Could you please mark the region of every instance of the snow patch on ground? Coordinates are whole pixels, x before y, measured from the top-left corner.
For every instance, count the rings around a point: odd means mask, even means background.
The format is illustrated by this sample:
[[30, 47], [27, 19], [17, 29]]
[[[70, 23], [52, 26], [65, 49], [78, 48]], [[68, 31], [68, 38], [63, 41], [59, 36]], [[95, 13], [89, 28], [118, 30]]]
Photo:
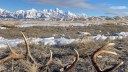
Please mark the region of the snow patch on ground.
[[[31, 44], [38, 44], [51, 45], [57, 45], [58, 46], [70, 44], [76, 40], [74, 39], [69, 39], [62, 37], [58, 38], [50, 37], [48, 38], [29, 38], [27, 39], [30, 45]], [[21, 39], [5, 39], [2, 37], [0, 37], [0, 48], [6, 48], [7, 46], [7, 42], [10, 46], [14, 47], [18, 45], [19, 44], [23, 43], [25, 41]]]
[[93, 39], [96, 41], [103, 41], [107, 39], [107, 36], [102, 35], [98, 34], [97, 36], [93, 36]]
[[70, 44], [76, 40], [74, 39], [68, 39], [63, 37], [57, 38], [51, 37], [49, 38], [45, 38], [40, 42], [43, 43], [45, 45], [55, 45], [60, 46]]
[[[29, 38], [27, 39], [30, 45], [31, 44], [39, 44], [48, 45], [52, 45], [61, 46], [69, 44], [76, 42], [78, 42], [76, 43], [80, 42], [81, 39], [79, 38], [75, 39], [71, 39], [63, 37], [49, 37], [47, 38]], [[107, 39], [111, 40], [122, 39], [128, 37], [128, 32], [120, 32], [120, 34], [119, 32], [117, 36], [108, 36], [97, 34], [99, 35], [93, 36], [88, 36], [90, 40], [95, 41], [103, 41]], [[0, 48], [6, 48], [7, 46], [7, 42], [10, 46], [14, 47], [18, 45], [19, 44], [24, 43], [24, 40], [22, 39], [17, 39], [19, 38], [15, 39], [5, 39], [4, 37], [0, 37]], [[87, 38], [83, 39], [86, 40], [87, 40]]]
[[128, 36], [128, 32], [121, 32], [117, 34], [119, 35], [117, 36], [122, 36], [127, 37]]
[[2, 38], [2, 40], [0, 37], [0, 48], [6, 48], [7, 46], [7, 42], [10, 46], [14, 47], [23, 42], [23, 40], [21, 39], [6, 39]]

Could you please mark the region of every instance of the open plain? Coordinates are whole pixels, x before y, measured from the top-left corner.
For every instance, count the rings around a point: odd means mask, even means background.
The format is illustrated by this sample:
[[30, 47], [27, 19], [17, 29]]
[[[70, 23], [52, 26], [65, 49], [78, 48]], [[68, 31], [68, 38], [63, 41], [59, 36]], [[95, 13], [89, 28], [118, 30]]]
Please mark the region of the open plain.
[[[74, 22], [66, 21], [49, 21], [51, 22], [45, 21], [1, 21], [0, 24], [0, 41], [1, 39], [0, 44], [1, 45], [0, 52], [0, 71], [3, 72], [36, 72], [34, 71], [41, 72], [46, 72], [47, 68], [49, 68], [50, 72], [58, 72], [62, 68], [61, 65], [65, 66], [68, 65], [70, 66], [74, 59], [75, 53], [74, 49], [78, 51], [79, 55], [79, 59], [73, 68], [73, 72], [96, 72], [96, 68], [94, 66], [92, 58], [94, 52], [98, 49], [103, 47], [104, 51], [110, 51], [116, 53], [117, 55], [109, 53], [101, 53], [101, 54], [97, 56], [96, 60], [97, 60], [98, 67], [102, 70], [112, 67], [118, 64], [123, 63], [112, 72], [128, 72], [128, 26], [126, 23], [125, 25], [117, 23], [114, 21], [110, 23], [110, 21], [102, 24], [94, 24], [95, 22], [90, 23], [82, 21], [77, 21], [79, 22], [73, 21]], [[6, 61], [7, 60], [5, 58], [9, 56], [11, 52], [6, 42], [10, 45], [11, 49], [16, 51], [19, 53], [23, 53], [24, 55], [26, 51], [26, 47], [24, 43], [23, 37], [21, 32], [23, 32], [25, 35], [27, 39], [28, 43], [30, 47], [30, 53], [33, 58], [34, 58], [35, 62], [34, 63], [32, 58], [32, 61], [30, 56], [30, 58], [26, 60], [25, 58], [18, 59], [10, 59]], [[40, 65], [46, 65], [47, 62], [49, 62], [50, 52], [51, 50], [53, 53], [52, 61], [55, 62], [55, 63], [45, 68], [46, 67], [40, 66], [33, 66], [33, 64], [37, 63]], [[108, 44], [114, 44], [114, 46], [106, 47], [104, 47]]]

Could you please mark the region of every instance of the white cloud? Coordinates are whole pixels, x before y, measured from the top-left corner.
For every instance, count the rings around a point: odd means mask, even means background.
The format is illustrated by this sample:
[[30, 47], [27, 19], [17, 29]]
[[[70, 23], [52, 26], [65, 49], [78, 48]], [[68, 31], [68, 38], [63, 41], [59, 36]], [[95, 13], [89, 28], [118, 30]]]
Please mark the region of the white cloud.
[[127, 9], [127, 7], [125, 6], [111, 6], [110, 9], [116, 9], [114, 10], [119, 9]]
[[106, 14], [116, 15], [121, 16], [127, 16], [128, 15], [128, 11], [126, 10], [127, 11], [123, 10], [111, 10], [109, 8], [107, 12], [106, 10]]
[[66, 7], [81, 8], [85, 9], [89, 9], [98, 11], [102, 11], [107, 14], [120, 15], [127, 15], [127, 11], [124, 10], [128, 9], [127, 6], [120, 5], [114, 6], [112, 6], [112, 4], [106, 6], [106, 4], [102, 5], [102, 3], [100, 4], [94, 4], [90, 2], [88, 1], [90, 0], [28, 0], [29, 2], [40, 3], [52, 5]]
[[70, 7], [79, 8], [83, 8], [92, 9], [96, 7], [94, 5], [90, 3], [85, 0], [27, 0], [31, 2], [36, 2], [41, 3], [54, 5], [59, 6]]

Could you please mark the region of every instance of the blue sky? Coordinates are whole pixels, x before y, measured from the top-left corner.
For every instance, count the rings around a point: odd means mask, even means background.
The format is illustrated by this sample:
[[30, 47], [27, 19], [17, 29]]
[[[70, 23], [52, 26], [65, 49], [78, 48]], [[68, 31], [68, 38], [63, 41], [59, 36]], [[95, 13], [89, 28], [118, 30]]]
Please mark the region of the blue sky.
[[7, 9], [7, 10], [14, 11], [22, 9], [24, 10], [34, 8], [38, 10], [47, 9], [53, 9], [57, 8], [61, 9], [65, 11], [69, 10], [70, 11], [78, 14], [85, 13], [90, 16], [102, 16], [109, 15], [107, 16], [116, 15], [128, 15], [128, 0], [0, 0], [0, 8]]

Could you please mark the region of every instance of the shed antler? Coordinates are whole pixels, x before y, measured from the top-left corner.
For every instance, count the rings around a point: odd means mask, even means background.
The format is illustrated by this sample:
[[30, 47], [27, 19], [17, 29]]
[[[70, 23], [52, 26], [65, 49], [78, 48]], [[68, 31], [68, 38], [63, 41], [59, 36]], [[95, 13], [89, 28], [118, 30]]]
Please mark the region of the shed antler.
[[10, 52], [8, 56], [0, 60], [0, 64], [4, 63], [13, 59], [20, 59], [24, 58], [24, 56], [21, 52], [20, 54], [16, 53], [16, 51], [12, 49], [10, 45], [7, 43], [8, 46], [11, 52]]
[[65, 71], [66, 72], [70, 70], [75, 66], [79, 59], [79, 55], [78, 51], [74, 49], [76, 54], [75, 55], [75, 59], [72, 64], [71, 64], [68, 66], [69, 65], [65, 66], [64, 72]]
[[50, 58], [46, 65], [47, 66], [51, 65], [52, 63], [53, 65], [53, 58], [52, 60], [53, 56], [53, 53], [50, 49]]
[[[50, 58], [48, 62], [47, 61], [46, 65], [42, 65], [36, 62], [34, 58], [33, 58], [31, 54], [29, 45], [27, 41], [27, 39], [23, 32], [21, 32], [22, 35], [24, 39], [26, 47], [26, 52], [25, 57], [26, 59], [30, 58], [32, 60], [33, 64], [31, 68], [36, 68], [34, 69], [36, 70], [31, 72], [35, 72], [39, 69], [38, 68], [44, 69], [45, 68], [47, 72], [49, 72], [49, 67], [53, 62], [54, 64], [52, 57], [53, 57], [53, 53], [50, 49]], [[30, 69], [30, 71], [31, 71], [31, 70]]]
[[27, 58], [28, 60], [29, 56], [31, 60], [36, 64], [37, 64], [35, 60], [32, 56], [31, 54], [29, 45], [26, 37], [22, 31], [21, 33], [24, 39], [26, 47], [26, 51], [25, 58]]
[[98, 66], [97, 62], [96, 61], [97, 56], [101, 54], [102, 53], [110, 54], [117, 55], [119, 55], [115, 52], [107, 51], [106, 50], [102, 50], [102, 48], [106, 48], [110, 46], [114, 46], [116, 44], [112, 43], [110, 43], [100, 48], [93, 53], [91, 58], [93, 66], [94, 66], [97, 72], [110, 72], [116, 69], [124, 63], [122, 62], [121, 62], [118, 64], [117, 64], [110, 68], [103, 70], [101, 70]]
[[[47, 72], [50, 72], [49, 67], [50, 65], [54, 64], [52, 57], [53, 57], [53, 53], [50, 49], [50, 58], [48, 62], [47, 61], [46, 65], [42, 65], [38, 64], [32, 56], [30, 52], [30, 48], [28, 43], [27, 40], [27, 39], [23, 32], [21, 32], [22, 35], [24, 39], [26, 47], [26, 51], [25, 58], [29, 59], [27, 58], [30, 58], [33, 62], [33, 64], [32, 69], [34, 67], [35, 68], [36, 67], [35, 71], [36, 70], [39, 68], [42, 69], [46, 69]], [[69, 64], [65, 66], [60, 66], [63, 67], [63, 72], [71, 72], [71, 71], [78, 61], [79, 59], [79, 55], [78, 51], [74, 49], [75, 53], [75, 60], [71, 63], [73, 64]]]
[[46, 72], [50, 72], [49, 66], [53, 64], [54, 64], [52, 57], [53, 59], [53, 53], [50, 49], [50, 56], [49, 61], [45, 64], [47, 65], [43, 65], [38, 68], [45, 70], [44, 69], [46, 70]]
[[72, 72], [72, 70], [78, 61], [79, 59], [79, 55], [78, 51], [74, 49], [75, 53], [75, 59], [72, 63], [65, 66], [64, 66], [61, 64], [60, 63], [61, 67], [63, 67], [62, 70], [62, 72]]

